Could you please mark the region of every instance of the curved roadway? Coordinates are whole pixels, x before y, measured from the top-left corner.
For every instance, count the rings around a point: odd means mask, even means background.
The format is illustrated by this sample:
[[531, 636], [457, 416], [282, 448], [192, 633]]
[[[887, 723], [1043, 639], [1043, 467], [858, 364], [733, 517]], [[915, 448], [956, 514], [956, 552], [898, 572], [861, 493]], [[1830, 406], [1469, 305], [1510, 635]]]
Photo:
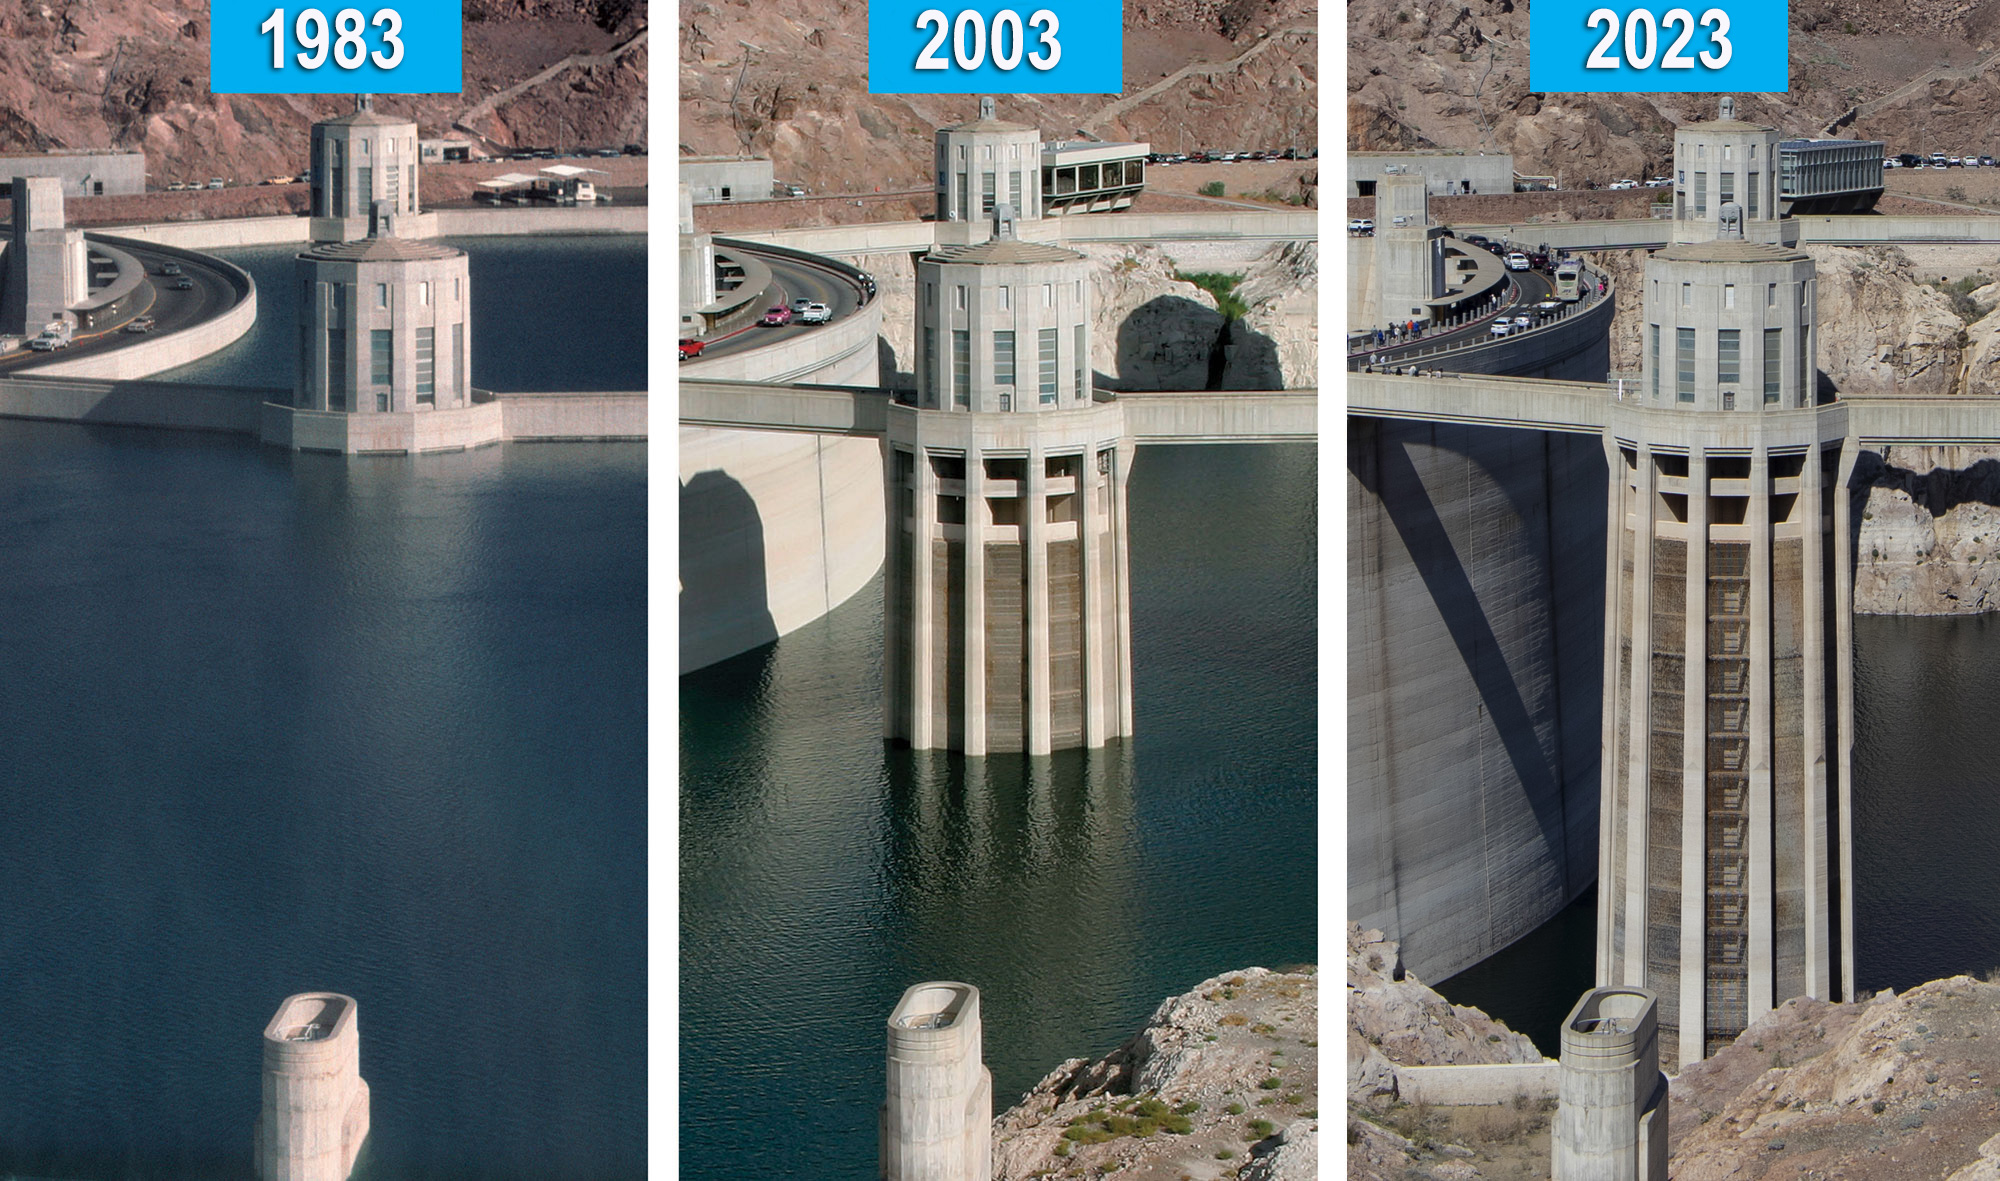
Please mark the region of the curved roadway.
[[[861, 308], [865, 302], [863, 290], [844, 271], [833, 266], [806, 262], [795, 257], [755, 252], [771, 268], [772, 280], [756, 302], [759, 318], [769, 307], [788, 304], [801, 297], [828, 304], [836, 320]], [[755, 323], [708, 339], [701, 360], [749, 351], [766, 345], [781, 344], [797, 334], [814, 332], [825, 325], [804, 325], [795, 318], [790, 324], [768, 328]]]
[[1430, 353], [1441, 347], [1483, 342], [1491, 338], [1490, 327], [1496, 317], [1517, 315], [1539, 303], [1554, 298], [1554, 285], [1551, 278], [1537, 271], [1511, 272], [1513, 281], [1509, 289], [1509, 297], [1496, 311], [1446, 330], [1428, 332], [1420, 338], [1377, 348], [1366, 348], [1350, 353], [1350, 357], [1366, 359], [1375, 364], [1392, 365], [1415, 354]]
[[[108, 351], [199, 323], [228, 309], [235, 300], [235, 288], [223, 270], [176, 254], [155, 253], [142, 247], [124, 248], [141, 263], [146, 273], [133, 306], [109, 326], [78, 334], [69, 349], [47, 352], [23, 351], [0, 357], [0, 373], [30, 371], [40, 365]], [[168, 262], [179, 263], [185, 276], [194, 281], [192, 290], [180, 291], [172, 286], [177, 277], [162, 276], [159, 269]], [[149, 334], [124, 334], [123, 326], [138, 315], [152, 315], [157, 325]], [[93, 259], [93, 275], [100, 270]]]

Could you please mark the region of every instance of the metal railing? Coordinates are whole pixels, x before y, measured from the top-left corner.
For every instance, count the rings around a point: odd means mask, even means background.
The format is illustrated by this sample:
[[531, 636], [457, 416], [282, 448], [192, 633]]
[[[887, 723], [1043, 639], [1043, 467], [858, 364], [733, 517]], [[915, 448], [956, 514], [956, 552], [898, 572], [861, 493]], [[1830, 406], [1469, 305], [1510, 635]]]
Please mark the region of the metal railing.
[[[1395, 345], [1386, 344], [1363, 352], [1350, 351], [1349, 370], [1372, 371], [1378, 368], [1390, 372], [1405, 368], [1422, 368], [1416, 362], [1444, 355], [1460, 353], [1510, 341], [1553, 327], [1595, 308], [1602, 302], [1615, 299], [1615, 289], [1608, 272], [1595, 271], [1585, 263], [1579, 274], [1579, 299], [1565, 302], [1530, 326], [1503, 335], [1467, 336], [1443, 342], [1431, 347], [1415, 347], [1415, 342]], [[1509, 315], [1522, 306], [1523, 301], [1516, 299], [1490, 311], [1463, 314], [1443, 322], [1444, 327], [1467, 326]], [[1604, 294], [1597, 294], [1597, 283], [1600, 279], [1605, 285]], [[1372, 342], [1372, 331], [1366, 338]]]

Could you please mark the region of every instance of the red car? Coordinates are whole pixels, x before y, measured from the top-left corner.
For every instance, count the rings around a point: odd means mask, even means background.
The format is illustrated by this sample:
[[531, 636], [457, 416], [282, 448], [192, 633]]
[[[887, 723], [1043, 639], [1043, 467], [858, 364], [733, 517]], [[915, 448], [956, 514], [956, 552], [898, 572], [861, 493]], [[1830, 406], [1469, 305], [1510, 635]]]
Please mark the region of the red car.
[[679, 359], [683, 361], [698, 358], [705, 347], [705, 342], [696, 339], [682, 338], [679, 342]]
[[765, 326], [779, 326], [789, 323], [793, 317], [793, 311], [787, 306], [780, 305], [769, 308], [762, 318], [760, 323]]

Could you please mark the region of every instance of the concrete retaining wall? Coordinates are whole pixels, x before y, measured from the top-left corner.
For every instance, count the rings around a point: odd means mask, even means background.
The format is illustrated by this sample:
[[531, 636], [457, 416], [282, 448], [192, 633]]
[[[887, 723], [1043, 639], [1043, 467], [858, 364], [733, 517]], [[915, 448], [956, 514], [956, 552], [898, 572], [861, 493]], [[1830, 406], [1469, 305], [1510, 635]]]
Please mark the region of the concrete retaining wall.
[[885, 540], [884, 479], [881, 443], [875, 440], [688, 428], [680, 430], [680, 671], [685, 673], [769, 642], [825, 615], [867, 585], [882, 565]]
[[259, 430], [261, 404], [271, 397], [289, 396], [289, 390], [248, 387], [205, 387], [172, 383], [100, 381], [20, 377], [0, 379], [0, 417], [234, 433], [255, 436]]
[[1535, 1063], [1426, 1066], [1418, 1067], [1396, 1065], [1395, 1070], [1398, 1097], [1405, 1102], [1449, 1106], [1486, 1106], [1512, 1103], [1517, 1097], [1535, 1101], [1558, 1099], [1561, 1065], [1554, 1059]]
[[[647, 206], [610, 205], [586, 207], [535, 207], [480, 209], [438, 209], [425, 214], [436, 218], [438, 233], [445, 236], [476, 236], [583, 233], [647, 233]], [[311, 219], [300, 214], [262, 217], [164, 223], [111, 227], [117, 235], [150, 243], [200, 250], [309, 242]]]
[[260, 407], [260, 433], [264, 443], [296, 450], [354, 454], [415, 454], [428, 452], [465, 450], [503, 441], [502, 410], [497, 402], [483, 402], [460, 408], [380, 414], [353, 414], [299, 409], [269, 402]]
[[797, 382], [874, 386], [878, 367], [877, 337], [881, 327], [882, 301], [875, 301], [810, 333], [787, 333], [780, 348], [761, 348], [693, 361], [678, 367], [682, 380], [749, 381], [779, 384]]
[[[1115, 214], [1075, 216], [1021, 221], [1016, 225], [1021, 240], [1062, 244], [1098, 242], [1157, 242], [1178, 240], [1249, 239], [1268, 241], [1310, 240], [1317, 238], [1317, 215], [1312, 212], [1243, 212], [1191, 214]], [[871, 253], [905, 253], [928, 250], [936, 239], [936, 222], [903, 221], [852, 226], [823, 227], [734, 234], [738, 239], [788, 247], [822, 255], [848, 256]]]
[[1350, 417], [1348, 496], [1348, 917], [1401, 943], [1405, 964], [1422, 979], [1444, 979], [1509, 945], [1571, 903], [1596, 878], [1603, 630], [1606, 470], [1599, 438], [1551, 433]]
[[200, 250], [308, 242], [310, 218], [296, 215], [162, 223], [109, 227], [120, 237], [158, 245]]
[[646, 233], [648, 228], [648, 207], [636, 205], [598, 205], [585, 207], [449, 208], [435, 210], [441, 236], [486, 236], [536, 234], [627, 233]]
[[564, 392], [560, 393], [497, 393], [493, 395], [501, 409], [505, 438], [511, 441], [578, 441], [645, 440], [648, 436], [648, 395], [644, 392]]
[[[258, 305], [255, 283], [248, 272], [222, 260], [182, 247], [160, 243], [147, 243], [150, 249], [223, 271], [236, 290], [236, 303], [218, 316], [183, 329], [154, 335], [105, 352], [35, 366], [31, 371], [34, 375], [120, 380], [138, 379], [204, 358], [240, 339], [255, 321]], [[92, 234], [90, 239], [128, 250], [139, 242], [126, 238]]]

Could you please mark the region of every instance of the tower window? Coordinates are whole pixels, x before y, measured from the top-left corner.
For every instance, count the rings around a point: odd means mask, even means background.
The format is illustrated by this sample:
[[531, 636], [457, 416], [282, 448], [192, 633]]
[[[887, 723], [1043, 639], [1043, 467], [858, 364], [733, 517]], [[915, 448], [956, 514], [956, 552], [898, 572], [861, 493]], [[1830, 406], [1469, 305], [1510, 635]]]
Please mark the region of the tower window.
[[1054, 404], [1057, 400], [1057, 379], [1058, 353], [1057, 330], [1053, 328], [1043, 328], [1038, 331], [1039, 377], [1039, 401], [1044, 404]]
[[391, 331], [387, 329], [372, 329], [370, 333], [371, 355], [371, 384], [378, 386], [386, 386], [390, 384], [393, 365], [393, 348]]
[[1694, 399], [1695, 361], [1695, 329], [1682, 327], [1676, 329], [1676, 358], [1677, 362], [1676, 389], [1677, 401], [1691, 403]]
[[1740, 381], [1740, 329], [1723, 329], [1718, 331], [1718, 355], [1717, 366], [1718, 382], [1724, 384], [1732, 384]]
[[993, 337], [994, 369], [994, 380], [996, 385], [1011, 386], [1016, 383], [1015, 349], [1015, 334], [1013, 330], [995, 331]]

